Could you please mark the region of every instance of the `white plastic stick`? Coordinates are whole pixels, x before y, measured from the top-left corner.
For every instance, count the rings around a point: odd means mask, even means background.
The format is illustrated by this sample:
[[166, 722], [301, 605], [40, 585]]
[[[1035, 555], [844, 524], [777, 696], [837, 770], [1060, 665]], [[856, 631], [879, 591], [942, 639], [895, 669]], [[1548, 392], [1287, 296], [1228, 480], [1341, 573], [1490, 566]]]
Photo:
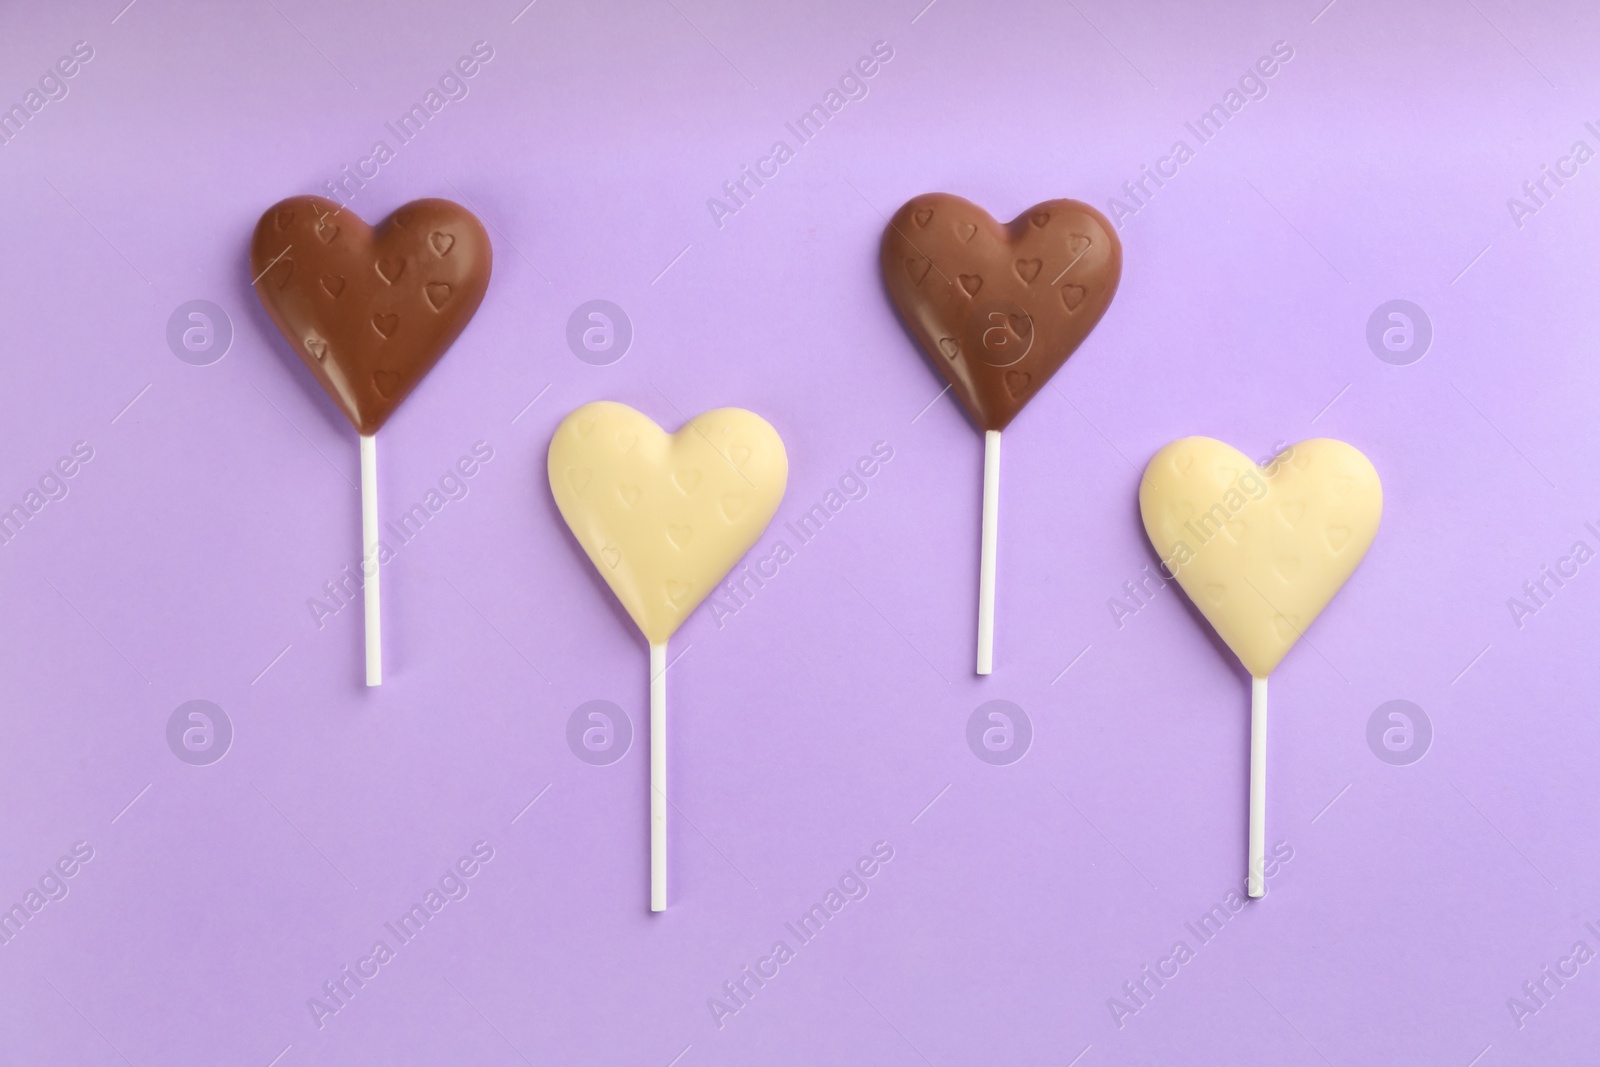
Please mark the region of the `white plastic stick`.
[[990, 430], [985, 432], [985, 454], [983, 492], [977, 660], [975, 673], [988, 676], [992, 672], [993, 652], [994, 611], [999, 493], [1001, 431]]
[[379, 590], [379, 563], [378, 554], [379, 534], [376, 441], [374, 435], [360, 435], [363, 554], [362, 568], [364, 594], [366, 683], [369, 687], [382, 685], [381, 649], [381, 620]]
[[667, 644], [663, 642], [650, 644], [650, 689], [651, 881], [651, 911], [660, 912], [666, 910], [667, 894], [667, 780], [666, 695], [665, 674], [667, 666]]
[[1249, 898], [1261, 898], [1264, 894], [1264, 870], [1266, 747], [1268, 703], [1268, 678], [1252, 678], [1251, 755], [1250, 764], [1249, 837], [1249, 860], [1247, 890]]

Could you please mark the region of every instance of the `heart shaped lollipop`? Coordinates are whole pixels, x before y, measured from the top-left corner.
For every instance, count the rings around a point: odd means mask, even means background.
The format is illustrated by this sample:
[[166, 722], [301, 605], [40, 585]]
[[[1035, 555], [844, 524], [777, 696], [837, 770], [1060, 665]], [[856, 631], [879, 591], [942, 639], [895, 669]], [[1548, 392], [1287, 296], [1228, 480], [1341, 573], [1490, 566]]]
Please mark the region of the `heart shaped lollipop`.
[[375, 228], [327, 198], [308, 196], [286, 199], [268, 209], [255, 227], [250, 256], [255, 289], [265, 309], [308, 369], [359, 432], [361, 451], [367, 685], [381, 684], [376, 433], [462, 332], [482, 301], [491, 274], [492, 249], [484, 228], [469, 211], [447, 200], [425, 198], [403, 205]]
[[1121, 245], [1110, 222], [1090, 205], [1066, 198], [1039, 203], [1003, 226], [978, 206], [951, 194], [934, 193], [915, 197], [897, 212], [884, 233], [879, 264], [890, 298], [915, 339], [986, 437], [977, 674], [991, 674], [999, 479], [1000, 433], [1091, 333], [1111, 303], [1121, 277]]
[[1382, 489], [1376, 470], [1362, 453], [1342, 441], [1315, 438], [1289, 447], [1263, 469], [1225, 442], [1193, 436], [1167, 444], [1148, 464], [1140, 489], [1140, 508], [1145, 529], [1164, 566], [1253, 676], [1248, 891], [1253, 898], [1263, 894], [1267, 678], [1348, 579], [1374, 540], [1382, 512]]
[[784, 444], [770, 424], [749, 411], [729, 407], [705, 412], [670, 436], [644, 414], [617, 402], [592, 402], [571, 412], [556, 429], [546, 463], [551, 492], [568, 527], [649, 643], [651, 684], [651, 910], [666, 909], [666, 822], [667, 810], [665, 676], [667, 640], [758, 539], [772, 518], [786, 488], [788, 465]]

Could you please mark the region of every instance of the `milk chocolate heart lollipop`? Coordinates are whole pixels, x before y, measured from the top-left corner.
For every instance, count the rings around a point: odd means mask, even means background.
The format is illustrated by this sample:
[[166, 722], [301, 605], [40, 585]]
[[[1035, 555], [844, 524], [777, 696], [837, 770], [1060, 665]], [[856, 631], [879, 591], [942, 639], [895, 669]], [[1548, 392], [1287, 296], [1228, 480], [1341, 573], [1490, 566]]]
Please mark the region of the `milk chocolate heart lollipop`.
[[1144, 527], [1164, 566], [1252, 675], [1252, 712], [1248, 888], [1251, 897], [1263, 895], [1267, 678], [1355, 570], [1375, 537], [1382, 511], [1382, 490], [1377, 473], [1365, 456], [1347, 443], [1328, 439], [1306, 440], [1283, 451], [1263, 469], [1232, 447], [1210, 438], [1190, 437], [1167, 444], [1148, 464], [1139, 492]]
[[1110, 222], [1091, 206], [1068, 198], [1038, 203], [1004, 226], [974, 204], [954, 195], [935, 193], [914, 197], [897, 212], [884, 234], [879, 261], [888, 293], [908, 329], [986, 437], [977, 673], [984, 676], [992, 671], [993, 613], [998, 510], [1000, 433], [1090, 334], [1111, 303], [1121, 277], [1121, 245]]
[[405, 204], [374, 228], [330, 199], [308, 196], [287, 199], [269, 208], [255, 227], [250, 256], [255, 289], [267, 312], [309, 370], [359, 432], [361, 451], [367, 685], [382, 683], [375, 434], [463, 331], [483, 299], [491, 273], [492, 252], [486, 231], [472, 213], [448, 200], [424, 199]]
[[785, 448], [776, 431], [758, 415], [732, 407], [705, 412], [670, 436], [646, 416], [620, 403], [594, 402], [576, 409], [557, 427], [548, 452], [547, 471], [551, 492], [570, 530], [649, 642], [651, 685], [651, 908], [659, 912], [666, 907], [666, 819], [667, 813], [665, 676], [667, 640], [757, 540], [776, 511], [786, 486], [788, 467]]

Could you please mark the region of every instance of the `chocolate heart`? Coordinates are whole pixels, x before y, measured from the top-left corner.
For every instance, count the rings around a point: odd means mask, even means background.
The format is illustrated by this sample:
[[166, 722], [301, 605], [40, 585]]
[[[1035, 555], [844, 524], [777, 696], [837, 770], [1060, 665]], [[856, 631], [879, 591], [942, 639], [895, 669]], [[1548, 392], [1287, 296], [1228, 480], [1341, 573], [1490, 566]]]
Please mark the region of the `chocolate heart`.
[[949, 194], [933, 193], [913, 198], [895, 214], [883, 236], [880, 266], [891, 299], [920, 346], [947, 381], [981, 430], [1003, 430], [1087, 337], [1108, 308], [1121, 278], [1121, 245], [1109, 220], [1089, 205], [1065, 198], [1035, 205], [1004, 226], [971, 202]]
[[1190, 437], [1167, 444], [1148, 464], [1138, 492], [1146, 532], [1168, 571], [1255, 678], [1267, 678], [1356, 569], [1375, 538], [1382, 512], [1382, 485], [1369, 459], [1351, 445], [1331, 439], [1313, 439], [1291, 446], [1263, 470], [1238, 451], [1214, 438]]
[[645, 415], [619, 403], [600, 400], [574, 410], [557, 428], [548, 452], [548, 481], [560, 512], [597, 569], [650, 642], [664, 643], [759, 539], [784, 495], [788, 469], [787, 453], [775, 429], [758, 415], [727, 407], [703, 413], [670, 436]]
[[308, 368], [361, 434], [374, 434], [432, 368], [466, 326], [482, 301], [491, 274], [492, 252], [487, 233], [470, 211], [444, 199], [422, 199], [404, 205], [374, 228], [333, 201], [309, 195], [287, 199], [269, 209], [258, 222], [251, 245], [251, 271], [261, 303]]

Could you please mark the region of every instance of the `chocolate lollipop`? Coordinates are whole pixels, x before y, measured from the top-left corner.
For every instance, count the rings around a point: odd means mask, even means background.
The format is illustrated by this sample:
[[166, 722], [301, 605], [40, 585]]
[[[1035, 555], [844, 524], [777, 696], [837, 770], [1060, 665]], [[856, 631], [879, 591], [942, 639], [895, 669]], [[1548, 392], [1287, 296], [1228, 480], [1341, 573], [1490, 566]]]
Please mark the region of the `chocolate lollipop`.
[[1043, 201], [1003, 226], [975, 204], [953, 195], [936, 193], [912, 198], [892, 218], [881, 244], [881, 269], [889, 295], [909, 330], [985, 436], [985, 451], [977, 661], [976, 673], [991, 674], [1001, 432], [1089, 335], [1108, 308], [1121, 278], [1121, 245], [1109, 221], [1089, 205], [1069, 199]]
[[482, 224], [467, 210], [442, 198], [417, 200], [402, 206], [375, 228], [327, 198], [310, 196], [289, 198], [271, 207], [257, 223], [251, 246], [251, 271], [260, 301], [293, 349], [360, 434], [367, 685], [381, 684], [376, 433], [462, 332], [482, 301], [491, 273], [492, 249]]
[[1359, 565], [1375, 536], [1382, 511], [1382, 488], [1376, 471], [1363, 453], [1341, 441], [1315, 438], [1290, 447], [1261, 468], [1228, 444], [1205, 437], [1188, 437], [1168, 444], [1151, 459], [1140, 485], [1140, 507], [1146, 533], [1164, 565], [1253, 677], [1247, 891], [1251, 898], [1264, 894], [1265, 784], [1268, 677]]
[[715, 409], [699, 416], [670, 436], [643, 414], [618, 402], [591, 402], [571, 412], [557, 428], [548, 451], [547, 472], [551, 492], [571, 532], [648, 641], [650, 666], [651, 910], [666, 909], [666, 673], [668, 639], [758, 539], [781, 501], [788, 475], [787, 453], [776, 429], [754, 413], [736, 408]]

